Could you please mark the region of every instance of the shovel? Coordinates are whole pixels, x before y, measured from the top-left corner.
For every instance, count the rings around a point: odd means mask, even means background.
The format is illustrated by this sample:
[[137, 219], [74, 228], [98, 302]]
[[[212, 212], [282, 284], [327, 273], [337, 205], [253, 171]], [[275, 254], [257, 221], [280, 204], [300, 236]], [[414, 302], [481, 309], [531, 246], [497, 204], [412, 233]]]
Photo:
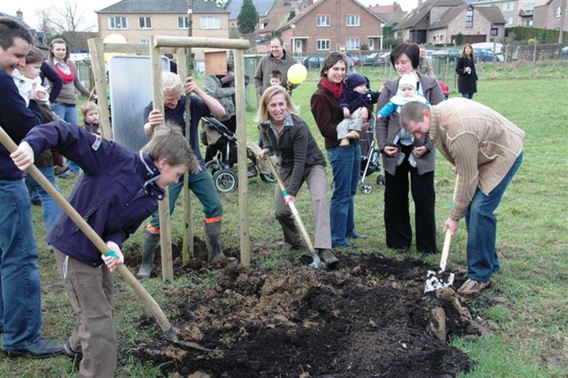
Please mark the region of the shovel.
[[[193, 349], [205, 352], [210, 352], [211, 350], [201, 346], [197, 343], [181, 341], [163, 311], [154, 299], [137, 280], [125, 265], [118, 265], [116, 269], [123, 278], [132, 288], [145, 305], [147, 309], [154, 317], [168, 341], [183, 348]], [[58, 204], [61, 208], [80, 229], [102, 254], [109, 252], [105, 243], [101, 238], [63, 196], [54, 187], [37, 168], [34, 164], [25, 171], [31, 175]], [[0, 125], [0, 143], [11, 153], [17, 149], [17, 145], [4, 130]]]
[[[313, 261], [309, 266], [315, 269], [327, 269], [326, 263], [322, 262], [318, 254], [313, 245], [302, 221], [295, 205], [293, 202], [288, 202], [288, 205], [292, 213], [294, 219], [308, 248], [311, 252]], [[288, 196], [287, 191], [271, 160], [269, 156], [267, 156], [266, 161], [268, 161], [268, 165], [282, 192], [283, 197]]]
[[[427, 273], [426, 283], [424, 293], [426, 293], [447, 287], [453, 284], [454, 278], [454, 273], [449, 273], [445, 271], [446, 269], [451, 239], [452, 238], [450, 230], [446, 230], [445, 236], [441, 259], [440, 262], [440, 269], [437, 273], [434, 271], [428, 270]], [[453, 199], [455, 199], [456, 192], [458, 187], [459, 175], [456, 175], [456, 181], [454, 189]], [[453, 202], [452, 200], [451, 208], [453, 208]]]

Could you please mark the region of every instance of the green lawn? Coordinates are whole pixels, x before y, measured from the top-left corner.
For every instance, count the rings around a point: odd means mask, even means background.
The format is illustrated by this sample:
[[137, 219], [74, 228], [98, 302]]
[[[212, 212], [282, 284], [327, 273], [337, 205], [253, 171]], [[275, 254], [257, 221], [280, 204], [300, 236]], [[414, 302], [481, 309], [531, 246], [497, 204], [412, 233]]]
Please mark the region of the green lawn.
[[[537, 75], [535, 80], [529, 80], [530, 72], [526, 69], [517, 77], [506, 72], [501, 75], [507, 79], [497, 80], [491, 72], [497, 72], [497, 68], [486, 68], [487, 76], [480, 75], [479, 91], [474, 99], [494, 108], [525, 130], [525, 159], [497, 211], [499, 221], [497, 246], [502, 262], [502, 271], [494, 277], [496, 286], [470, 302], [474, 315], [497, 322], [499, 329], [492, 335], [473, 342], [462, 339], [452, 340], [453, 344], [467, 352], [479, 365], [466, 377], [513, 377], [568, 376], [568, 263], [568, 212], [566, 196], [568, 192], [568, 72], [565, 66]], [[43, 241], [43, 226], [40, 209], [34, 205], [34, 219], [40, 254], [44, 318], [43, 335], [63, 342], [72, 330], [73, 315], [57, 275], [54, 261]], [[119, 343], [119, 369], [116, 376], [134, 377], [159, 375], [157, 367], [148, 367], [128, 355], [128, 351], [148, 332], [137, 325], [143, 308], [123, 281], [116, 279], [115, 320]], [[275, 265], [277, 258], [260, 252], [281, 238], [281, 231], [273, 215], [273, 187], [255, 178], [248, 182], [252, 262], [259, 270]], [[367, 253], [379, 252], [391, 257], [395, 254], [385, 247], [383, 213], [383, 188], [375, 185], [372, 193], [356, 195], [356, 222], [358, 230], [370, 237], [358, 243], [360, 252]], [[61, 357], [40, 361], [28, 359], [10, 359], [0, 356], [0, 377], [24, 376], [72, 376], [70, 359]], [[158, 278], [147, 281], [143, 284], [163, 307], [166, 314], [175, 312], [175, 305], [180, 299], [172, 294], [177, 283], [210, 286], [218, 275], [214, 272], [195, 276], [178, 277], [171, 283], [163, 283]], [[438, 241], [441, 247], [443, 237], [441, 229], [446, 218], [453, 188], [453, 176], [448, 163], [439, 155], [436, 177]], [[225, 210], [223, 242], [225, 248], [237, 250], [239, 246], [238, 194], [222, 195]], [[311, 71], [308, 80], [294, 92], [293, 99], [301, 108], [300, 114], [308, 122], [321, 147], [324, 142], [314, 124], [309, 107], [309, 100], [317, 82], [317, 73]], [[450, 270], [465, 264], [466, 234], [463, 223], [452, 243]], [[312, 229], [309, 199], [302, 191], [296, 203], [306, 225]], [[386, 77], [385, 72], [366, 70], [373, 88], [378, 89]], [[257, 132], [253, 121], [255, 108], [253, 103], [248, 110], [248, 138], [257, 141]], [[197, 237], [203, 238], [200, 207], [196, 205], [193, 221]], [[173, 216], [173, 234], [181, 235], [181, 210]], [[125, 244], [131, 248], [140, 244], [141, 229]], [[70, 191], [71, 182], [58, 180], [66, 192]], [[248, 97], [253, 98], [253, 89], [250, 85]], [[429, 258], [435, 264], [440, 255]], [[377, 175], [368, 177], [372, 183]], [[413, 248], [411, 254], [418, 257]]]

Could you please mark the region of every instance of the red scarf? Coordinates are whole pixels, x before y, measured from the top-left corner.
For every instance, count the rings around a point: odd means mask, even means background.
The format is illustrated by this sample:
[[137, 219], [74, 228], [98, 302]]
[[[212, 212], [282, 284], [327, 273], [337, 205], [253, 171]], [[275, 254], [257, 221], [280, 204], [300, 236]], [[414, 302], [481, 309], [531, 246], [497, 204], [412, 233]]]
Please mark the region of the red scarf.
[[320, 84], [326, 89], [332, 93], [335, 99], [340, 99], [343, 92], [343, 82], [337, 84], [330, 81], [325, 77], [321, 79]]
[[65, 73], [60, 69], [58, 64], [54, 65], [57, 72], [64, 82], [66, 84], [70, 83], [70, 82], [74, 81], [74, 76], [75, 78], [73, 67], [71, 64], [66, 63], [68, 67], [70, 72], [67, 74]]

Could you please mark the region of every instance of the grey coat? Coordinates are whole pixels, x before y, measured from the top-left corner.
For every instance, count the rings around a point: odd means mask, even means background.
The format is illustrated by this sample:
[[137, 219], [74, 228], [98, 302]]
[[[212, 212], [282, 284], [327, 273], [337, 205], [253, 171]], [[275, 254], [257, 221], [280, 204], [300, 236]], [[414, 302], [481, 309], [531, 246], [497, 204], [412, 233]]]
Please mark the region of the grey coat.
[[282, 86], [287, 87], [288, 84], [287, 79], [287, 73], [289, 68], [296, 63], [293, 57], [284, 49], [284, 56], [279, 60], [275, 59], [272, 54], [267, 55], [262, 58], [258, 64], [254, 78], [254, 83], [258, 96], [262, 96], [264, 92], [270, 85], [270, 76], [272, 72], [276, 70], [280, 72], [282, 76]]
[[236, 114], [236, 108], [232, 97], [235, 93], [235, 87], [222, 87], [222, 84], [219, 78], [215, 75], [209, 75], [204, 77], [204, 88], [206, 93], [219, 101], [225, 110], [225, 115], [217, 118], [221, 121], [229, 120], [232, 116]]
[[[383, 152], [385, 146], [393, 143], [395, 137], [401, 128], [400, 123], [400, 114], [394, 111], [390, 116], [385, 119], [378, 119], [375, 130], [379, 147], [382, 157], [384, 170], [390, 174], [395, 176], [396, 168], [397, 156], [389, 156]], [[432, 78], [417, 73], [420, 79], [420, 85], [425, 97], [432, 105], [436, 105], [444, 100], [443, 94], [436, 80]], [[435, 148], [434, 143], [428, 139], [425, 145], [428, 150], [422, 157], [416, 159], [417, 169], [420, 175], [435, 170]], [[382, 109], [397, 92], [399, 78], [386, 82], [380, 94], [378, 102], [378, 109]]]

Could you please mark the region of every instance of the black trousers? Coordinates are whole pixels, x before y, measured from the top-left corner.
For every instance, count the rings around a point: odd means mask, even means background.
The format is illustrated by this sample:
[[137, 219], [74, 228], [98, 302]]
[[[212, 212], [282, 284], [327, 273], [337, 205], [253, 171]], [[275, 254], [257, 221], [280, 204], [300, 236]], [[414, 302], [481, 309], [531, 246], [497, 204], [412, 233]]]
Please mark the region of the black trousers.
[[397, 167], [395, 175], [392, 175], [385, 171], [385, 186], [384, 199], [385, 203], [384, 216], [387, 248], [410, 247], [412, 240], [412, 230], [410, 222], [409, 203], [408, 193], [409, 189], [409, 183], [415, 207], [416, 249], [421, 252], [426, 251], [433, 252], [437, 251], [436, 239], [435, 210], [434, 171], [419, 175], [417, 169], [411, 166], [408, 161], [408, 156], [413, 147], [402, 146], [401, 151], [406, 154], [403, 163]]

